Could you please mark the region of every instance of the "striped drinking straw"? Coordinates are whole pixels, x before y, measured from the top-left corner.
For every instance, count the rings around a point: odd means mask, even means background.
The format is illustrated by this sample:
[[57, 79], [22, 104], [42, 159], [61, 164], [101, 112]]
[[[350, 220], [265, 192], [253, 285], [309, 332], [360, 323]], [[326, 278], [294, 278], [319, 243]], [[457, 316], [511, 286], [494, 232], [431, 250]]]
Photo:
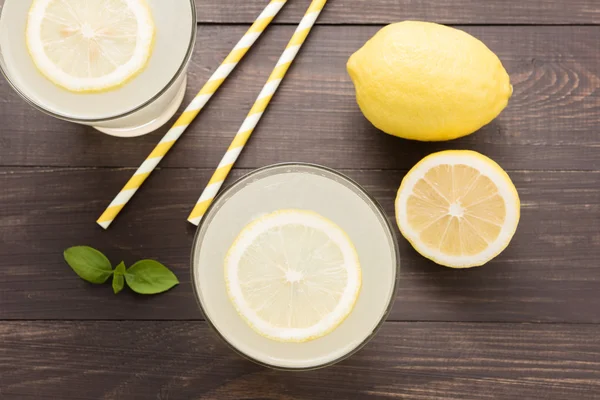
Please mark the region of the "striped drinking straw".
[[105, 229], [109, 227], [111, 223], [144, 182], [198, 114], [240, 61], [288, 0], [271, 0], [267, 6], [217, 69], [183, 113], [125, 185], [96, 222]]
[[228, 149], [188, 218], [189, 223], [198, 225], [219, 190], [258, 123], [294, 59], [316, 21], [327, 0], [313, 0], [280, 58], [262, 90]]

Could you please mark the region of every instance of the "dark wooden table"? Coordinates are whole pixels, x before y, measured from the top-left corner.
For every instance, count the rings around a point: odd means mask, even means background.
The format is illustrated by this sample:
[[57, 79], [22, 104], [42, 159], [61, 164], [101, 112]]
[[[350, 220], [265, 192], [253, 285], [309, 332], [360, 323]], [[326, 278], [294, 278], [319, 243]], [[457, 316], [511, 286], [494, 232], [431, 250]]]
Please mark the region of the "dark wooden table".
[[[276, 21], [109, 230], [104, 232], [93, 222], [166, 130], [132, 140], [110, 138], [91, 129], [52, 119], [30, 108], [0, 79], [0, 399], [338, 399], [370, 397], [416, 399], [600, 399], [600, 3], [596, 0], [377, 0], [331, 0], [238, 163], [233, 178], [266, 164], [287, 161], [317, 162], [341, 170], [364, 185], [393, 217], [393, 197], [405, 172], [426, 154], [443, 149], [475, 149], [493, 158], [509, 171], [523, 199], [521, 225], [509, 249], [483, 268], [462, 271], [442, 268], [420, 257], [403, 239], [400, 287], [393, 312], [376, 338], [354, 357], [326, 370], [287, 374], [262, 368], [238, 357], [211, 332], [196, 305], [189, 276], [189, 254], [194, 231], [185, 219], [310, 1], [292, 0]], [[499, 118], [476, 134], [453, 142], [426, 144], [400, 140], [376, 131], [360, 114], [345, 67], [346, 59], [385, 23], [415, 18], [454, 25], [482, 39], [502, 59], [514, 85], [514, 97]], [[167, 294], [146, 299], [126, 291], [115, 297], [108, 286], [95, 287], [78, 279], [61, 258], [63, 249], [76, 244], [90, 244], [106, 252], [113, 261], [156, 258], [173, 268], [183, 283]], [[267, 0], [198, 0], [200, 32], [191, 67], [188, 98], [203, 84], [262, 8]]]

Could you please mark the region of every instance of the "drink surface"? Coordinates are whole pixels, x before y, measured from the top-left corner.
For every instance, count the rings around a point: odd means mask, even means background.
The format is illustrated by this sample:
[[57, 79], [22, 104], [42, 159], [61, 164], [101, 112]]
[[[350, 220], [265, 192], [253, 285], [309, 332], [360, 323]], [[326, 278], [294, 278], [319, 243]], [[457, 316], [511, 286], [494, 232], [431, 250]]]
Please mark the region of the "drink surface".
[[[245, 355], [262, 363], [284, 368], [309, 368], [323, 365], [338, 360], [356, 349], [372, 334], [386, 314], [392, 301], [395, 287], [397, 262], [394, 238], [382, 213], [362, 191], [342, 177], [332, 172], [309, 166], [278, 166], [256, 172], [235, 186], [221, 197], [207, 214], [199, 230], [193, 254], [193, 276], [195, 288], [206, 316], [228, 343]], [[362, 287], [354, 308], [346, 320], [329, 334], [314, 340], [302, 343], [286, 343], [273, 341], [258, 334], [238, 315], [227, 294], [224, 273], [224, 260], [230, 246], [244, 227], [262, 215], [289, 208], [315, 212], [337, 224], [349, 237], [355, 245], [362, 270]]]
[[38, 71], [27, 50], [25, 34], [28, 14], [33, 0], [6, 0], [3, 7], [0, 25], [0, 46], [6, 72], [10, 79], [25, 96], [44, 109], [67, 118], [80, 119], [104, 119], [113, 117], [135, 109], [152, 98], [164, 89], [176, 75], [186, 57], [194, 24], [190, 0], [147, 0], [156, 28], [153, 52], [145, 69], [133, 79], [121, 87], [109, 91], [97, 93], [80, 93], [70, 92], [55, 85]]

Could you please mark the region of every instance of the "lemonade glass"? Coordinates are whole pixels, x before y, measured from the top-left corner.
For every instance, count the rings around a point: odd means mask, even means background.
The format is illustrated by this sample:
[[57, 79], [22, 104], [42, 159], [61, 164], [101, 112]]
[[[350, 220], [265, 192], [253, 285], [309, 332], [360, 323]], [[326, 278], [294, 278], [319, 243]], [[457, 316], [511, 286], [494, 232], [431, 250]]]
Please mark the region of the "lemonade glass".
[[25, 35], [28, 13], [34, 0], [4, 0], [0, 16], [0, 69], [8, 82], [21, 97], [38, 110], [57, 118], [93, 127], [107, 134], [123, 137], [139, 136], [155, 130], [168, 121], [175, 113], [183, 101], [187, 82], [186, 74], [196, 38], [196, 10], [194, 0], [146, 0], [152, 14], [156, 28], [154, 46], [149, 62], [137, 76], [119, 88], [97, 93], [84, 93], [70, 92], [57, 86], [44, 77], [37, 69], [28, 52]]
[[[192, 282], [198, 303], [207, 321], [222, 339], [241, 355], [260, 364], [279, 369], [314, 369], [330, 365], [344, 359], [357, 351], [372, 338], [390, 311], [395, 296], [400, 259], [395, 230], [376, 201], [354, 181], [331, 169], [309, 164], [280, 164], [259, 169], [242, 178], [218, 195], [201, 222], [194, 240], [191, 261]], [[362, 270], [362, 287], [352, 312], [337, 328], [325, 336], [302, 343], [278, 342], [259, 335], [238, 315], [227, 295], [224, 274], [224, 260], [226, 253], [238, 234], [247, 224], [261, 216], [282, 209], [299, 209], [315, 212], [328, 219], [345, 231], [356, 247]]]

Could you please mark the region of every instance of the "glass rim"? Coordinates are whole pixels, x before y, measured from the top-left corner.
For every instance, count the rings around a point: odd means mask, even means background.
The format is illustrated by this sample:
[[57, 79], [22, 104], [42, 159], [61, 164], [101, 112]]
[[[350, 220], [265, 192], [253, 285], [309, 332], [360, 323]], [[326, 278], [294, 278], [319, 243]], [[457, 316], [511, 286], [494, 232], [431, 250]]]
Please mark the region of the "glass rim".
[[242, 357], [261, 366], [276, 370], [289, 371], [304, 371], [315, 370], [331, 366], [352, 356], [362, 349], [367, 343], [371, 341], [383, 325], [389, 315], [396, 300], [400, 274], [400, 253], [398, 235], [380, 203], [357, 182], [351, 178], [334, 169], [317, 164], [300, 162], [278, 163], [258, 168], [246, 174], [233, 182], [218, 194], [203, 215], [208, 216], [217, 205], [231, 192], [255, 176], [261, 173], [282, 168], [301, 167], [327, 172], [340, 178], [366, 197], [365, 201], [371, 203], [374, 212], [379, 215], [383, 227], [388, 231], [392, 244], [392, 252], [395, 258], [395, 274], [393, 287], [386, 308], [377, 324], [370, 333], [357, 346], [347, 353], [333, 360], [321, 364], [308, 367], [285, 367], [269, 364], [255, 358], [243, 352], [230, 343], [214, 324], [206, 312], [201, 300], [199, 291], [195, 283], [196, 279], [194, 268], [195, 256], [200, 247], [201, 234], [206, 224], [207, 218], [202, 218], [194, 236], [191, 252], [190, 265], [193, 292], [197, 304], [204, 316], [204, 320], [223, 342], [236, 353]]
[[[5, 67], [4, 58], [0, 47], [0, 71], [14, 91], [27, 103], [34, 108], [43, 113], [59, 119], [71, 122], [88, 124], [112, 121], [129, 116], [143, 109], [155, 101], [170, 89], [185, 71], [191, 59], [196, 40], [198, 26], [195, 0], [189, 0], [192, 15], [191, 18], [193, 22], [191, 35], [187, 50], [181, 64], [172, 78], [165, 86], [149, 99], [132, 109], [118, 115], [102, 118], [75, 118], [49, 110], [37, 103], [23, 92], [16, 83], [12, 81]], [[2, 21], [3, 9], [7, 2], [12, 0], [5, 0], [4, 5], [0, 5], [0, 22]]]

